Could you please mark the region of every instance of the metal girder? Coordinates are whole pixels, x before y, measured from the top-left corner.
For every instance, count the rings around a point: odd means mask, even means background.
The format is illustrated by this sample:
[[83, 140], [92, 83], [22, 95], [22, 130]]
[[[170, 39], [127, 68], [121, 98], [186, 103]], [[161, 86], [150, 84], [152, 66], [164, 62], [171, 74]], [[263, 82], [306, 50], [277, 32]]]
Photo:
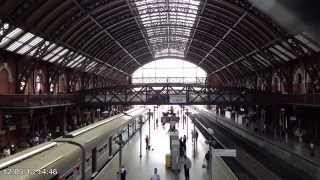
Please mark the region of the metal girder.
[[248, 8], [234, 24], [225, 34], [215, 45], [207, 54], [199, 63], [198, 65], [201, 65], [202, 62], [206, 60], [206, 59], [209, 55], [210, 54], [214, 52], [217, 48], [229, 35], [238, 25], [246, 16], [248, 13], [249, 9]]
[[139, 61], [128, 52], [126, 48], [122, 46], [120, 42], [118, 41], [106, 30], [105, 29], [92, 15], [92, 14], [85, 9], [78, 1], [79, 0], [72, 0], [81, 11], [89, 16], [89, 17], [101, 30], [102, 31], [111, 39], [127, 54], [131, 57], [131, 59], [135, 61], [138, 65], [141, 65]]
[[108, 87], [81, 91], [81, 96], [83, 98], [84, 105], [97, 104], [107, 104], [140, 105], [167, 104], [192, 105], [199, 104], [204, 105], [213, 104], [234, 105], [238, 104], [241, 105], [245, 104], [254, 105], [261, 105], [282, 104], [305, 103], [315, 103], [312, 101], [305, 101], [301, 102], [301, 98], [294, 95], [290, 96], [290, 95], [283, 96], [276, 93], [266, 92], [261, 91], [257, 94], [257, 90], [251, 90], [244, 88], [217, 88], [194, 84], [164, 83], [162, 84], [141, 84], [118, 86], [110, 86]]
[[[98, 62], [100, 64], [102, 64], [119, 72], [128, 76], [130, 76], [132, 75], [122, 70], [112, 66], [112, 65], [109, 64], [104, 61], [101, 60], [88, 54], [85, 52], [79, 49], [78, 52], [92, 60]], [[76, 51], [75, 48], [71, 47], [70, 45], [64, 44], [63, 45], [69, 49], [74, 50], [72, 51]]]
[[154, 54], [150, 45], [149, 41], [147, 39], [147, 34], [142, 30], [142, 26], [134, 12], [133, 8], [132, 8], [130, 0], [126, 0], [127, 3], [130, 9], [131, 13], [134, 17], [135, 21], [138, 26], [138, 27], [140, 30], [142, 36], [145, 40], [146, 45], [147, 45], [151, 55], [152, 55], [153, 58], [154, 56]]
[[258, 48], [235, 60], [229, 63], [218, 69], [214, 71], [207, 75], [209, 76], [229, 67], [230, 66], [243, 60], [247, 58], [245, 57], [248, 57], [260, 51], [260, 49], [263, 49], [270, 46], [271, 45], [279, 41], [280, 41], [280, 39], [276, 39], [268, 43], [262, 47], [260, 48]]
[[203, 3], [202, 5], [201, 3], [201, 7], [200, 14], [198, 14], [195, 22], [194, 28], [192, 32], [191, 38], [190, 38], [185, 51], [185, 57], [188, 53], [188, 52], [193, 40], [196, 33], [196, 29], [198, 29], [198, 26], [202, 15], [204, 11], [207, 4], [207, 0], [204, 0]]

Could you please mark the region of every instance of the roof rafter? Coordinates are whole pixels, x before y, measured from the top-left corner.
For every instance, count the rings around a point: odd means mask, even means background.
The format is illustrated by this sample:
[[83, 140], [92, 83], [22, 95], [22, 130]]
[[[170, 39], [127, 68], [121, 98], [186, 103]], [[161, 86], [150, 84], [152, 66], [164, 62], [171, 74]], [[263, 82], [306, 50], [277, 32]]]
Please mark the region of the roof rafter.
[[233, 26], [229, 28], [229, 29], [224, 35], [216, 44], [203, 58], [199, 63], [198, 65], [200, 65], [206, 60], [209, 55], [210, 54], [214, 52], [217, 48], [229, 35], [240, 23], [247, 15], [249, 10], [253, 7], [251, 6], [250, 8], [246, 9], [246, 10], [238, 19], [234, 24]]
[[207, 4], [207, 0], [205, 0], [202, 5], [201, 8], [200, 12], [197, 16], [193, 31], [188, 43], [186, 48], [185, 51], [185, 57], [188, 54], [190, 46], [191, 46], [193, 40], [199, 24], [200, 22], [201, 17], [204, 11]]
[[135, 61], [138, 65], [142, 65], [141, 64], [126, 48], [122, 46], [122, 44], [113, 37], [99, 22], [93, 17], [91, 13], [86, 10], [78, 1], [79, 0], [72, 0], [72, 2], [74, 2], [79, 9], [84, 13], [88, 15], [88, 16], [101, 30], [102, 31], [111, 39], [124, 51], [127, 55], [131, 57], [131, 59]]
[[154, 57], [154, 53], [153, 52], [150, 44], [148, 40], [147, 41], [147, 36], [145, 32], [143, 31], [142, 26], [134, 12], [133, 8], [131, 4], [130, 0], [126, 0], [127, 3], [130, 9], [131, 13], [133, 16], [135, 21], [138, 26], [142, 36], [145, 40], [145, 42], [147, 45], [151, 55], [153, 56], [151, 57]]

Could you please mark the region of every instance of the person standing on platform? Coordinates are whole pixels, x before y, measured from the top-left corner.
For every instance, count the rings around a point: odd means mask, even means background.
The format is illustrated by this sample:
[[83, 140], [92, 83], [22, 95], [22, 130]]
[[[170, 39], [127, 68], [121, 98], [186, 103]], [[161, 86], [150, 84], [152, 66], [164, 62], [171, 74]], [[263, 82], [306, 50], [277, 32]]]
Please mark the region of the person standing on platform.
[[195, 142], [197, 145], [198, 135], [199, 135], [197, 130], [195, 130]]
[[211, 159], [210, 155], [210, 151], [208, 150], [205, 155], [205, 159], [203, 160], [205, 160], [204, 165], [205, 163], [205, 168], [209, 169], [210, 157]]
[[146, 150], [149, 150], [150, 148], [149, 141], [149, 137], [147, 135], [145, 139], [146, 145]]
[[122, 164], [120, 171], [120, 180], [126, 180], [127, 171], [123, 165]]
[[157, 175], [157, 168], [154, 168], [154, 173], [152, 177], [151, 176], [150, 180], [160, 180], [160, 177], [158, 173]]
[[180, 137], [179, 140], [179, 145], [180, 153], [180, 157], [183, 157], [184, 155], [184, 149], [182, 137]]
[[185, 134], [183, 137], [183, 143], [186, 144], [186, 141], [187, 139]]
[[183, 137], [183, 146], [184, 154], [186, 154], [186, 141], [187, 139], [185, 134]]
[[184, 166], [185, 180], [189, 180], [190, 179], [190, 175], [189, 170], [191, 168], [192, 164], [191, 165], [191, 161], [185, 154], [184, 158], [185, 158]]

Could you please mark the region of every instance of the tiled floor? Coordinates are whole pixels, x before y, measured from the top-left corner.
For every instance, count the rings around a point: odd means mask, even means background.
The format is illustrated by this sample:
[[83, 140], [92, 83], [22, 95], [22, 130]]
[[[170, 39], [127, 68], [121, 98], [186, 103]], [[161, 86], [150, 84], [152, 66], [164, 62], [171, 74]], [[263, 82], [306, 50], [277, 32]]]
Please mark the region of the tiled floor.
[[[153, 168], [158, 168], [158, 173], [162, 179], [169, 180], [181, 180], [185, 179], [183, 168], [179, 173], [175, 173], [165, 167], [165, 155], [170, 152], [169, 145], [169, 140], [168, 131], [169, 125], [162, 127], [159, 122], [159, 127], [155, 129], [153, 125], [153, 120], [151, 120], [151, 150], [146, 152], [145, 147], [144, 138], [148, 133], [149, 127], [148, 122], [144, 125], [143, 130], [143, 138], [142, 159], [139, 158], [139, 150], [140, 144], [139, 139], [139, 133], [137, 133], [127, 145], [123, 149], [123, 165], [127, 168], [128, 172], [127, 179], [130, 180], [145, 180], [150, 179], [153, 173]], [[190, 170], [190, 180], [206, 180], [208, 179], [206, 170], [202, 168], [203, 158], [204, 160], [204, 155], [207, 150], [208, 146], [205, 142], [204, 138], [199, 132], [198, 144], [194, 154], [193, 142], [192, 144], [191, 131], [194, 127], [190, 120], [188, 118], [188, 124], [187, 155], [192, 161], [192, 166]], [[115, 157], [107, 167], [98, 175], [97, 180], [114, 180], [118, 179], [117, 172], [119, 165], [119, 158]], [[182, 121], [178, 126], [179, 132], [179, 136], [187, 135], [186, 125], [183, 129]]]

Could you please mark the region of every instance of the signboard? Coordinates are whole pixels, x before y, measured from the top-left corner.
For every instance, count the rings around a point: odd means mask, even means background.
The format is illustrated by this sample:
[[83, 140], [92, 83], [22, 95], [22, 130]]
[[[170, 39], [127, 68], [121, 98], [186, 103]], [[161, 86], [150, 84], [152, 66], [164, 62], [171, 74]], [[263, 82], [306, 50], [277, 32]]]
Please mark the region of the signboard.
[[169, 98], [169, 103], [186, 103], [186, 95], [170, 95]]
[[218, 156], [229, 157], [236, 157], [236, 150], [234, 149], [214, 149], [213, 152], [214, 156]]

